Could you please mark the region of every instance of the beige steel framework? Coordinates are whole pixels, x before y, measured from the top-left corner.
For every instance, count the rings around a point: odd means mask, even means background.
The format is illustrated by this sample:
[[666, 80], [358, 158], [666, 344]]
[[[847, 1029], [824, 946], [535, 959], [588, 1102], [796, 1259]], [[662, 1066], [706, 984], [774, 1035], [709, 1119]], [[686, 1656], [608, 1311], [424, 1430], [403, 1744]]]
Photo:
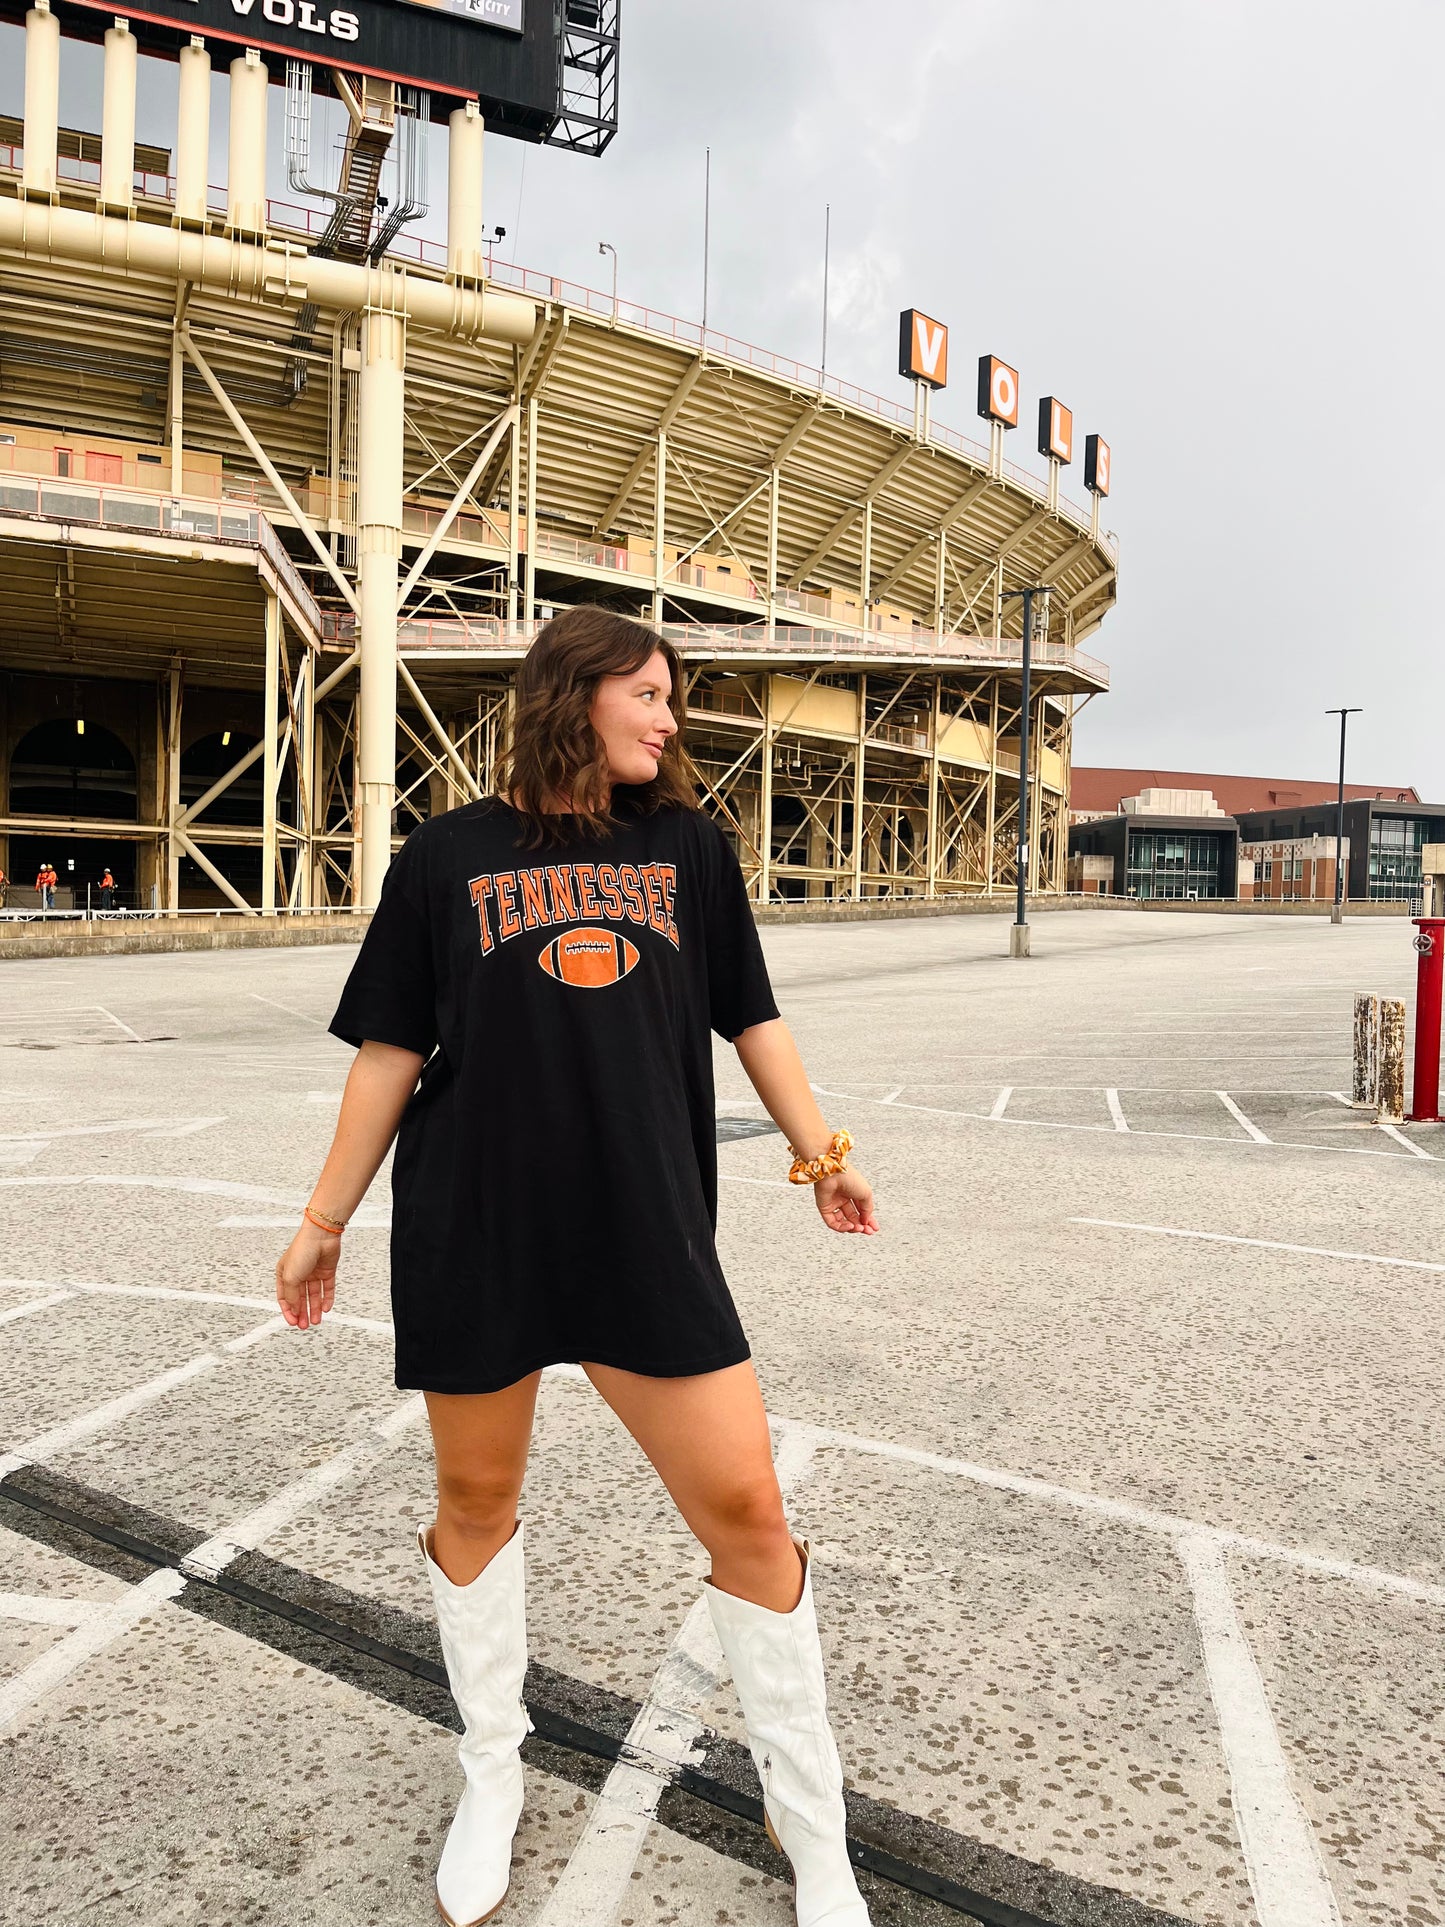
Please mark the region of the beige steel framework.
[[[102, 159], [97, 181], [55, 159], [54, 19], [42, 5], [28, 17], [25, 149], [0, 151], [0, 863], [16, 840], [78, 836], [134, 845], [136, 896], [167, 910], [210, 900], [254, 912], [374, 902], [394, 846], [417, 820], [487, 792], [505, 729], [511, 671], [547, 614], [593, 600], [662, 625], [686, 661], [688, 735], [705, 802], [729, 827], [759, 899], [999, 893], [1012, 887], [1017, 847], [1020, 646], [1014, 584], [1050, 589], [1035, 635], [1031, 848], [1040, 889], [1063, 889], [1072, 716], [1109, 678], [1083, 647], [1115, 600], [1116, 556], [1093, 508], [1078, 511], [1047, 484], [910, 412], [688, 325], [515, 270], [506, 289], [481, 272], [481, 124], [473, 108], [452, 115], [448, 245], [371, 265], [316, 257], [305, 210], [270, 203], [242, 159], [224, 192], [199, 179], [207, 144], [185, 120], [210, 98], [183, 61], [178, 176], [140, 175]], [[108, 710], [133, 766], [131, 815], [20, 807], [23, 743], [40, 721]], [[263, 153], [267, 90], [252, 53], [232, 94], [232, 156]], [[135, 70], [119, 26], [106, 35], [108, 126], [122, 128]], [[242, 753], [200, 766], [199, 745], [245, 740]]]

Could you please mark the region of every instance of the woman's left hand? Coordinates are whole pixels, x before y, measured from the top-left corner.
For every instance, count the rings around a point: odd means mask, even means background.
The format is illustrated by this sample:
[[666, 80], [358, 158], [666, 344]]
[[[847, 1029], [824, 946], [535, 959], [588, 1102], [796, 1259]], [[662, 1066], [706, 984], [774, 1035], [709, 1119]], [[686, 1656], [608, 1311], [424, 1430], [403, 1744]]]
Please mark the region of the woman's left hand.
[[826, 1225], [835, 1232], [874, 1234], [880, 1229], [874, 1209], [873, 1193], [865, 1178], [855, 1169], [846, 1166], [842, 1171], [820, 1178], [813, 1187], [817, 1207]]

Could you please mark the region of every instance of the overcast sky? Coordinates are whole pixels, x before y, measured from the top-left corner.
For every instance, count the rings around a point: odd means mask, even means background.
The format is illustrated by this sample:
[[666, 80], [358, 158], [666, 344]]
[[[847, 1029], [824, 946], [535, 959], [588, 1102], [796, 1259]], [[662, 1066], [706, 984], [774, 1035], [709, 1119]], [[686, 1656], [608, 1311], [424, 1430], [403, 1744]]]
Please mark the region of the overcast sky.
[[[1113, 687], [1080, 717], [1076, 761], [1332, 778], [1338, 737], [1328, 705], [1363, 704], [1351, 727], [1350, 776], [1445, 797], [1445, 728], [1434, 568], [1443, 503], [1438, 355], [1442, 191], [1436, 84], [1445, 51], [1445, 8], [1423, 0], [882, 0], [623, 0], [622, 131], [600, 161], [489, 139], [487, 218], [509, 228], [506, 251], [524, 263], [605, 288], [600, 239], [617, 247], [623, 296], [694, 318], [701, 312], [704, 147], [712, 146], [711, 324], [814, 363], [820, 346], [824, 205], [832, 203], [830, 371], [902, 397], [896, 370], [897, 311], [914, 304], [950, 323], [953, 378], [935, 416], [975, 436], [971, 371], [978, 353], [997, 353], [1021, 368], [1024, 408], [1008, 454], [1037, 469], [1029, 425], [1037, 395], [1056, 393], [1113, 448], [1114, 485], [1104, 522], [1120, 536], [1120, 604], [1086, 646], [1111, 664]], [[175, 69], [147, 61], [138, 137], [171, 140]], [[98, 58], [66, 46], [66, 110], [99, 127]], [[0, 107], [20, 112], [19, 30], [4, 30]], [[274, 193], [285, 193], [279, 158], [280, 94], [272, 92]], [[432, 185], [444, 191], [445, 150], [436, 147]], [[218, 98], [216, 157], [224, 175], [224, 122]], [[1079, 465], [1065, 492], [1083, 498]]]

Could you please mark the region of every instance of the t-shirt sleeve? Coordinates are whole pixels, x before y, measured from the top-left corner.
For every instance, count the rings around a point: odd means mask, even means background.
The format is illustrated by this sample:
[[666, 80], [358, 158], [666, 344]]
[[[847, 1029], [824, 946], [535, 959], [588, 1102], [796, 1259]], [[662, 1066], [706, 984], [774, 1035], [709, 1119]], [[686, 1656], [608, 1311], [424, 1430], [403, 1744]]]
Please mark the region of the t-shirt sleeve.
[[722, 830], [705, 818], [704, 898], [710, 1027], [729, 1042], [750, 1027], [779, 1017], [741, 868]]
[[410, 841], [393, 861], [383, 884], [380, 898], [328, 1029], [335, 1035], [355, 1047], [368, 1040], [412, 1051], [427, 1059], [436, 1046], [436, 986], [430, 926], [420, 904], [420, 859]]

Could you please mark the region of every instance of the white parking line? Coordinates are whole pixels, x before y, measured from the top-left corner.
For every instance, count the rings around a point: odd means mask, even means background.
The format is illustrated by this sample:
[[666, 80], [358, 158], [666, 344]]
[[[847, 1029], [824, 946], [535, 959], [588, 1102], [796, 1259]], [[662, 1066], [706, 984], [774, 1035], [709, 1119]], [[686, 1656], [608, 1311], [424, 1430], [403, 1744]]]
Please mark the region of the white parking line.
[[107, 1008], [98, 1004], [93, 1007], [122, 1030], [133, 1040], [137, 1042], [143, 1041], [139, 1034]]
[[1310, 1822], [1291, 1784], [1287, 1762], [1260, 1674], [1230, 1593], [1222, 1540], [1209, 1532], [1181, 1538], [1177, 1549], [1191, 1589], [1206, 1674], [1219, 1723], [1238, 1833], [1260, 1927], [1339, 1927], [1339, 1914]]
[[1269, 1137], [1252, 1122], [1228, 1093], [1224, 1091], [1216, 1091], [1215, 1095], [1219, 1098], [1225, 1108], [1241, 1126], [1252, 1140], [1261, 1144], [1271, 1144]]
[[[889, 1109], [974, 1122], [994, 1122], [1009, 1127], [1116, 1135], [1116, 1126], [1060, 1120], [993, 1116], [987, 1113], [896, 1101]], [[1265, 1147], [1328, 1154], [1359, 1155], [1387, 1158], [1400, 1164], [1399, 1153], [1360, 1146], [1274, 1140], [1258, 1134], [1251, 1140]], [[1177, 1142], [1198, 1142], [1224, 1148], [1239, 1148], [1241, 1141], [1210, 1133], [1140, 1130], [1132, 1126], [1129, 1133], [1133, 1138]], [[860, 1104], [880, 1102], [867, 1096], [814, 1085], [815, 1093]], [[1009, 1089], [1101, 1089], [1096, 1086], [1016, 1086]], [[1122, 1089], [1153, 1087], [1118, 1087]]]
[[54, 1687], [156, 1610], [161, 1603], [177, 1596], [185, 1585], [184, 1575], [170, 1567], [158, 1569], [89, 1618], [71, 1634], [45, 1652], [28, 1667], [0, 1685], [0, 1731], [4, 1730]]
[[914, 1465], [994, 1489], [1108, 1519], [1174, 1540], [1203, 1531], [1215, 1534], [1221, 1543], [1239, 1552], [1341, 1580], [1365, 1589], [1404, 1597], [1445, 1608], [1445, 1587], [1352, 1561], [1313, 1554], [1274, 1542], [1086, 1491], [1065, 1487], [1034, 1477], [809, 1423], [770, 1415], [775, 1430], [792, 1429], [817, 1445]]
[[216, 1352], [208, 1352], [84, 1413], [27, 1440], [0, 1458], [0, 1479], [31, 1463], [43, 1461], [69, 1450], [121, 1421], [193, 1378], [217, 1368], [222, 1360]]
[[253, 992], [248, 994], [255, 1000], [262, 1002], [325, 1031], [329, 1031], [328, 1023], [271, 998]]
[[33, 1624], [73, 1627], [86, 1623], [105, 1607], [99, 1602], [70, 1598], [12, 1592], [0, 1592], [0, 1619], [10, 1619]]
[[182, 1562], [183, 1571], [214, 1579], [244, 1551], [255, 1549], [340, 1484], [384, 1455], [401, 1433], [425, 1415], [425, 1400], [419, 1393], [372, 1424], [367, 1434], [294, 1480], [253, 1511], [194, 1549]]
[[1106, 1088], [1105, 1097], [1116, 1132], [1128, 1132], [1130, 1128], [1121, 1106], [1118, 1088]]
[[[87, 1281], [56, 1281], [0, 1277], [0, 1289], [44, 1289], [59, 1285], [72, 1294], [129, 1297], [206, 1305], [225, 1305], [265, 1311], [273, 1307], [274, 1301], [246, 1295], [196, 1291], [180, 1288]], [[326, 1323], [388, 1335], [394, 1330], [391, 1321], [335, 1312], [326, 1313]]]
[[1079, 1216], [1070, 1218], [1067, 1222], [1177, 1238], [1255, 1247], [1390, 1267], [1445, 1273], [1445, 1264], [1356, 1251], [1314, 1247], [1301, 1244], [1205, 1231]]
[[0, 1312], [0, 1325], [12, 1322], [60, 1304], [73, 1296], [71, 1292], [62, 1290]]
[[[988, 1115], [990, 1120], [995, 1121], [1003, 1119], [1013, 1092], [1013, 1087], [1004, 1087], [999, 1092]], [[908, 1105], [906, 1108], [917, 1108]]]
[[1379, 1127], [1382, 1132], [1401, 1144], [1417, 1157], [1429, 1161], [1437, 1161], [1432, 1154], [1409, 1138], [1392, 1123], [1381, 1121]]

